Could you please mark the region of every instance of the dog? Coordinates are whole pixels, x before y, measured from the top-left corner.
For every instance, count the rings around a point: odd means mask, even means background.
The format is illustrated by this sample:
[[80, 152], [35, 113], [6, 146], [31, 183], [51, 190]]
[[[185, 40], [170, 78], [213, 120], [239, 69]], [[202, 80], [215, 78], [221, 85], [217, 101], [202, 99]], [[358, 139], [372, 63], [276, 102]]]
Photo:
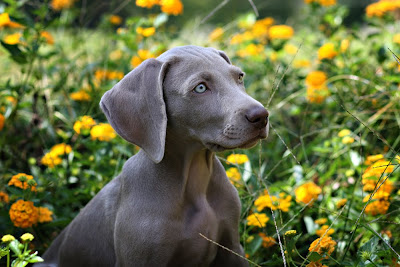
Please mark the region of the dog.
[[79, 214], [56, 238], [43, 256], [45, 261], [35, 266], [97, 266], [248, 266], [247, 260], [234, 254], [244, 255], [239, 239], [240, 202], [237, 191], [232, 185], [215, 153], [236, 148], [249, 148], [268, 136], [268, 112], [261, 104], [246, 93], [243, 81], [244, 75], [240, 68], [233, 65], [225, 53], [216, 49], [193, 46], [184, 46], [171, 49], [155, 59], [148, 59], [129, 73], [101, 98], [100, 106], [111, 125], [121, 137], [142, 149], [126, 162], [121, 173], [109, 183], [83, 208]]

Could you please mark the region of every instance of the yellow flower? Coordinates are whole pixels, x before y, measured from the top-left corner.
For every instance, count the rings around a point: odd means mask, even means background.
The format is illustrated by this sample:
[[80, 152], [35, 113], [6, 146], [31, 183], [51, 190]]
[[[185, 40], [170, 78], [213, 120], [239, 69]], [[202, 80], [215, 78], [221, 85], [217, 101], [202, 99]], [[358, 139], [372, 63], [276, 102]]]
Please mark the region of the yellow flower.
[[40, 37], [44, 38], [46, 40], [47, 44], [53, 45], [54, 43], [54, 39], [52, 35], [48, 32], [47, 31], [43, 31], [40, 33]]
[[[312, 243], [309, 248], [309, 251], [312, 252], [316, 252], [321, 255], [322, 255], [325, 253], [331, 255], [334, 250], [337, 243], [329, 236], [323, 236], [325, 237], [321, 237], [312, 242]], [[328, 258], [328, 257], [329, 256], [325, 257]]]
[[347, 202], [347, 199], [345, 198], [341, 199], [336, 203], [336, 205], [337, 209], [339, 209], [343, 207]]
[[15, 28], [24, 28], [24, 26], [18, 23], [11, 21], [8, 13], [4, 13], [0, 14], [0, 28], [4, 27]]
[[298, 59], [293, 62], [293, 66], [296, 68], [307, 68], [311, 66], [311, 62], [308, 60], [302, 59]]
[[273, 40], [276, 39], [285, 39], [283, 40], [289, 39], [294, 35], [294, 31], [292, 27], [285, 25], [274, 25], [269, 28], [269, 38]]
[[140, 7], [147, 8], [151, 8], [155, 5], [158, 5], [160, 2], [160, 0], [136, 0], [136, 5]]
[[3, 243], [8, 243], [16, 239], [15, 238], [15, 237], [9, 234], [5, 235], [1, 238], [1, 240]]
[[267, 236], [263, 233], [259, 233], [259, 235], [262, 239], [262, 246], [266, 248], [268, 248], [273, 246], [277, 244], [276, 240], [272, 237], [271, 236]]
[[374, 176], [379, 178], [383, 173], [390, 173], [394, 171], [394, 167], [393, 163], [391, 163], [388, 161], [383, 159], [377, 161], [368, 167], [364, 172], [362, 176], [363, 179], [368, 178]]
[[352, 144], [355, 140], [354, 138], [349, 136], [345, 136], [342, 140], [342, 143], [345, 144]]
[[298, 47], [295, 46], [291, 44], [285, 44], [284, 49], [285, 52], [291, 55], [295, 55], [297, 52], [298, 51]]
[[369, 215], [376, 216], [374, 215], [380, 214], [384, 215], [388, 211], [390, 204], [391, 203], [387, 200], [383, 199], [379, 199], [370, 202], [365, 209], [365, 213]]
[[53, 154], [58, 156], [71, 153], [72, 152], [72, 148], [71, 146], [64, 143], [60, 143], [53, 146], [50, 151]]
[[19, 33], [10, 34], [5, 36], [3, 40], [6, 44], [13, 45], [19, 44], [20, 42], [21, 37], [22, 39], [22, 33], [21, 33], [17, 32]]
[[114, 25], [120, 25], [122, 22], [122, 18], [120, 16], [116, 15], [111, 15], [109, 19], [110, 23]]
[[161, 11], [167, 14], [175, 15], [175, 16], [183, 13], [183, 5], [180, 0], [160, 0]]
[[95, 71], [95, 78], [100, 81], [105, 80], [119, 80], [123, 78], [124, 74], [123, 72], [117, 71], [112, 71], [101, 69], [99, 69]]
[[248, 44], [244, 49], [240, 49], [237, 53], [240, 57], [255, 56], [260, 55], [260, 53], [262, 53], [264, 49], [264, 46], [260, 44]]
[[18, 200], [18, 201], [11, 205], [9, 213], [11, 221], [13, 222], [14, 226], [22, 228], [32, 227], [31, 226], [37, 223], [38, 219], [38, 211], [36, 207], [34, 205], [32, 201], [30, 201]]
[[316, 230], [316, 234], [321, 237], [321, 236], [326, 235], [324, 236], [329, 236], [333, 234], [335, 231], [336, 230], [332, 229], [332, 228], [328, 230], [329, 226], [327, 225], [323, 225], [322, 227], [321, 225], [321, 229]]
[[28, 175], [24, 173], [19, 173], [15, 175], [14, 175], [8, 183], [9, 186], [13, 186], [21, 188], [25, 190], [25, 188], [26, 190], [29, 186], [31, 191], [36, 191], [36, 182], [30, 182], [34, 184], [34, 186], [30, 186], [28, 183], [29, 180], [33, 180], [33, 176], [32, 175]]
[[376, 161], [384, 158], [383, 154], [375, 154], [377, 155], [373, 155], [367, 156], [367, 158], [364, 164], [369, 165]]
[[306, 77], [306, 85], [313, 87], [320, 87], [324, 85], [327, 79], [327, 76], [325, 72], [321, 71], [311, 71]]
[[79, 101], [90, 101], [91, 97], [85, 90], [79, 90], [79, 91], [71, 93], [70, 92], [70, 97], [72, 100]]
[[209, 35], [209, 39], [212, 41], [215, 41], [220, 39], [223, 36], [224, 32], [223, 28], [219, 27], [215, 28]]
[[297, 232], [296, 230], [290, 230], [286, 231], [284, 235], [290, 237], [294, 236], [298, 233]]
[[246, 31], [247, 32], [240, 33], [233, 35], [230, 41], [230, 44], [240, 44], [246, 41], [248, 41], [254, 39], [253, 35], [250, 32]]
[[0, 191], [0, 202], [7, 203], [9, 203], [9, 196], [6, 192], [2, 191]]
[[306, 80], [305, 82], [307, 86], [307, 99], [312, 103], [322, 103], [329, 94], [329, 91], [326, 85], [327, 76], [326, 76], [325, 72], [321, 71], [312, 71], [306, 76]]
[[310, 202], [311, 202], [310, 205], [312, 205], [314, 201], [318, 198], [319, 194], [321, 194], [322, 190], [319, 186], [312, 182], [308, 182], [298, 187], [295, 191], [296, 198], [296, 202], [300, 203], [301, 202], [306, 204]]
[[52, 219], [53, 212], [48, 209], [49, 208], [43, 207], [39, 207], [38, 209], [39, 219], [38, 217], [38, 222], [42, 223], [46, 222], [50, 222], [54, 219]]
[[272, 196], [268, 195], [268, 192], [265, 192], [265, 194], [260, 196], [256, 199], [254, 204], [256, 207], [258, 211], [262, 211], [263, 209], [267, 207], [273, 210], [279, 209], [283, 211], [284, 212], [288, 212], [291, 205], [291, 202], [292, 198], [289, 194], [286, 198], [284, 193], [280, 195], [281, 197], [282, 198], [275, 197], [277, 196]]
[[379, 1], [371, 4], [367, 6], [366, 11], [367, 16], [370, 17], [374, 16], [381, 17], [386, 13], [395, 11], [396, 10], [400, 8], [400, 1], [398, 0], [381, 0]]
[[336, 57], [337, 53], [336, 51], [333, 43], [327, 43], [325, 44], [319, 48], [318, 53], [318, 57], [320, 60], [325, 59], [334, 59], [332, 58]]
[[307, 94], [307, 99], [310, 103], [314, 103], [321, 104], [329, 95], [329, 91], [327, 87], [325, 86], [319, 88], [313, 87], [308, 87], [306, 92]]
[[260, 227], [261, 228], [266, 226], [266, 224], [269, 220], [269, 217], [265, 215], [267, 214], [261, 213], [254, 213], [250, 215], [246, 218], [247, 222], [247, 225], [252, 226]]
[[325, 6], [331, 6], [336, 4], [336, 0], [319, 0], [320, 5]]
[[23, 242], [29, 242], [33, 240], [34, 238], [34, 236], [33, 235], [29, 233], [26, 233], [24, 234], [20, 237]]
[[156, 31], [155, 27], [141, 28], [143, 27], [137, 27], [136, 32], [141, 35], [145, 37], [147, 37], [151, 36], [155, 34], [155, 29]]
[[72, 7], [74, 0], [51, 0], [50, 6], [55, 10], [58, 11]]
[[110, 124], [105, 123], [101, 123], [91, 128], [90, 133], [92, 140], [106, 141], [110, 141], [110, 140], [115, 138], [116, 136], [116, 134], [114, 130], [111, 126]]
[[0, 131], [3, 129], [5, 121], [5, 117], [0, 113]]
[[343, 41], [342, 39], [340, 46], [340, 50], [342, 53], [346, 51], [347, 51], [348, 48], [350, 44], [350, 41], [348, 39], [344, 39]]
[[47, 153], [42, 157], [41, 162], [42, 164], [48, 166], [50, 168], [52, 168], [62, 163], [62, 159], [57, 155], [54, 155], [50, 153]]
[[82, 131], [85, 132], [93, 127], [96, 123], [94, 119], [92, 117], [85, 115], [75, 122], [73, 126], [74, 131], [78, 134], [81, 134]]
[[321, 225], [328, 223], [327, 222], [327, 218], [321, 218], [316, 220], [315, 219], [315, 223]]
[[117, 61], [121, 59], [123, 54], [121, 50], [119, 49], [115, 49], [117, 50], [113, 50], [109, 55], [109, 59], [113, 61]]
[[134, 68], [138, 66], [145, 60], [150, 58], [154, 58], [155, 56], [151, 52], [147, 50], [139, 49], [137, 53], [137, 56], [133, 56], [130, 63], [132, 64], [130, 65]]
[[243, 164], [249, 161], [249, 159], [247, 155], [243, 154], [232, 154], [227, 157], [227, 163], [230, 164]]
[[227, 176], [230, 180], [232, 184], [235, 182], [239, 182], [241, 178], [241, 175], [237, 168], [233, 167], [232, 167], [227, 170], [226, 171]]
[[395, 34], [393, 37], [393, 42], [399, 44], [400, 44], [400, 34]]
[[340, 137], [344, 137], [347, 136], [351, 134], [351, 131], [348, 129], [344, 129], [342, 130], [338, 133], [339, 138]]

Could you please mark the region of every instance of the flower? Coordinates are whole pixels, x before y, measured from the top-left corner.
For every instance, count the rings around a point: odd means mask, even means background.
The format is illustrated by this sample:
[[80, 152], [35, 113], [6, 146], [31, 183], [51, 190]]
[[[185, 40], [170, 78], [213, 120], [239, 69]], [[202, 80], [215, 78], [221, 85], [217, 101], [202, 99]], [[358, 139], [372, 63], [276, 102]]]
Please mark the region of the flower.
[[266, 191], [264, 195], [259, 196], [255, 201], [254, 205], [256, 206], [258, 211], [260, 211], [267, 207], [271, 208], [273, 210], [279, 209], [283, 211], [284, 212], [288, 212], [291, 205], [291, 202], [292, 198], [289, 194], [286, 198], [284, 193], [281, 193], [279, 198], [275, 196], [270, 196], [267, 191]]
[[156, 56], [150, 52], [150, 51], [142, 49], [139, 49], [137, 53], [137, 56], [133, 56], [130, 63], [132, 64], [130, 65], [134, 68], [138, 66], [145, 60], [150, 58], [154, 58]]
[[400, 1], [396, 0], [381, 0], [379, 1], [371, 4], [367, 6], [366, 11], [366, 15], [369, 17], [374, 17], [372, 16], [381, 17], [388, 12], [392, 12], [400, 8]]
[[261, 213], [254, 213], [250, 215], [246, 218], [247, 222], [247, 225], [252, 226], [260, 227], [261, 228], [266, 226], [266, 224], [269, 220], [269, 217], [265, 215], [267, 214]]
[[120, 16], [116, 15], [111, 15], [109, 19], [110, 23], [114, 25], [120, 25], [122, 22], [122, 18]]
[[240, 44], [246, 41], [248, 41], [254, 39], [254, 37], [250, 32], [246, 31], [247, 32], [240, 33], [233, 35], [230, 41], [230, 44]]
[[388, 161], [386, 160], [378, 160], [367, 168], [364, 172], [362, 176], [363, 179], [368, 178], [373, 176], [378, 177], [379, 177], [385, 173], [390, 173], [394, 171], [394, 165]]
[[327, 218], [321, 218], [316, 220], [315, 219], [315, 223], [321, 225], [328, 223], [327, 222]]
[[117, 136], [114, 130], [111, 126], [110, 124], [105, 123], [101, 123], [95, 126], [90, 130], [90, 134], [92, 138], [92, 140], [109, 141]]
[[210, 41], [214, 41], [218, 40], [223, 36], [224, 32], [223, 28], [219, 27], [216, 28], [210, 33], [208, 39], [209, 37]]
[[[29, 187], [31, 191], [36, 191], [36, 186], [29, 186], [28, 181], [31, 180], [33, 180], [33, 176], [32, 175], [28, 175], [24, 173], [20, 173], [15, 175], [14, 175], [8, 183], [9, 186], [15, 186], [23, 189], [27, 189]], [[36, 185], [36, 181], [34, 184]]]
[[175, 15], [175, 16], [183, 13], [183, 5], [180, 0], [160, 0], [161, 11], [168, 14]]
[[319, 48], [318, 53], [318, 57], [320, 60], [325, 59], [334, 59], [332, 58], [336, 57], [337, 53], [336, 51], [333, 43], [327, 43], [325, 44]]
[[239, 182], [241, 178], [241, 175], [237, 168], [233, 167], [232, 167], [227, 170], [226, 171], [227, 176], [230, 180], [233, 185], [235, 182]]
[[314, 87], [320, 87], [324, 85], [327, 79], [327, 76], [325, 72], [321, 71], [312, 71], [306, 76], [306, 80], [305, 81], [307, 86]]
[[341, 199], [336, 203], [336, 205], [337, 209], [339, 209], [343, 207], [347, 202], [347, 199], [345, 198]]
[[72, 148], [71, 146], [64, 143], [54, 145], [51, 149], [51, 153], [58, 156], [66, 154], [70, 154], [68, 153], [72, 152]]
[[329, 94], [329, 91], [326, 85], [327, 76], [325, 72], [321, 71], [311, 71], [306, 77], [305, 84], [306, 82], [307, 88], [307, 99], [312, 103], [322, 103]]
[[296, 230], [290, 230], [286, 231], [284, 235], [290, 237], [294, 236], [298, 233], [297, 232]]
[[326, 265], [324, 265], [320, 262], [312, 262], [314, 261], [310, 262], [310, 263], [305, 266], [307, 267], [329, 267]]
[[1, 14], [0, 15], [0, 28], [4, 27], [15, 28], [23, 28], [26, 27], [18, 23], [11, 21], [8, 13], [3, 13]]
[[22, 33], [17, 32], [17, 33], [6, 35], [3, 40], [4, 42], [5, 43], [11, 45], [15, 45], [20, 43], [20, 39], [22, 38]]
[[321, 237], [313, 241], [309, 248], [309, 251], [312, 252], [316, 252], [321, 255], [327, 254], [331, 255], [331, 254], [334, 250], [337, 243], [329, 236], [323, 236], [325, 237]]
[[[371, 177], [363, 178], [362, 181], [363, 187], [363, 191], [367, 191], [366, 192], [374, 190], [378, 182], [378, 177], [373, 176]], [[378, 190], [381, 190], [390, 194], [394, 189], [394, 187], [393, 182], [388, 179], [386, 178], [388, 177], [383, 177], [380, 181], [378, 186], [380, 186]]]
[[95, 77], [98, 81], [109, 80], [119, 80], [123, 78], [124, 77], [124, 73], [119, 71], [111, 71], [103, 69], [99, 69], [97, 70], [96, 70], [94, 75]]
[[3, 243], [8, 243], [16, 239], [15, 238], [15, 237], [9, 234], [5, 235], [1, 238], [1, 240]]
[[230, 164], [243, 164], [249, 161], [249, 159], [247, 155], [243, 154], [232, 154], [227, 157], [227, 163]]
[[141, 28], [143, 27], [137, 27], [136, 30], [137, 33], [145, 37], [148, 37], [154, 35], [156, 29], [154, 28], [156, 27]]
[[53, 220], [51, 216], [53, 215], [53, 212], [51, 211], [46, 207], [39, 207], [38, 209], [39, 219], [38, 217], [38, 222], [42, 223], [47, 222], [51, 222]]
[[72, 151], [72, 147], [69, 145], [64, 144], [66, 143], [62, 143], [53, 146], [48, 153], [45, 154], [41, 160], [42, 164], [47, 166], [50, 168], [52, 168], [62, 163], [62, 160], [60, 156], [67, 154], [68, 154]]
[[294, 31], [292, 27], [285, 25], [274, 25], [269, 28], [269, 38], [273, 40], [274, 39], [285, 39], [283, 40], [289, 39], [294, 35]]
[[140, 7], [147, 8], [151, 8], [155, 5], [158, 5], [160, 2], [160, 0], [136, 0], [136, 5]]
[[264, 50], [264, 46], [260, 44], [253, 44], [253, 43], [248, 45], [244, 48], [239, 50], [237, 53], [240, 57], [255, 56], [259, 55]]
[[301, 202], [306, 204], [310, 202], [310, 205], [312, 205], [314, 201], [318, 198], [319, 194], [321, 194], [322, 190], [320, 187], [313, 182], [308, 182], [298, 187], [295, 191], [296, 198], [296, 202], [300, 203]]
[[111, 60], [114, 61], [120, 60], [122, 58], [123, 52], [119, 49], [115, 49], [117, 50], [113, 50], [109, 55], [109, 59]]
[[3, 129], [5, 120], [5, 118], [0, 112], [0, 131]]
[[332, 235], [335, 231], [335, 230], [331, 228], [330, 230], [328, 225], [323, 225], [322, 224], [321, 229], [316, 230], [316, 234], [321, 237], [322, 236], [324, 236], [322, 235], [328, 236]]
[[50, 6], [55, 10], [58, 11], [72, 7], [74, 0], [51, 0]]
[[91, 129], [96, 124], [95, 120], [91, 117], [87, 115], [85, 115], [76, 121], [73, 126], [74, 131], [78, 134], [84, 133]]
[[393, 37], [393, 39], [392, 39], [394, 43], [400, 44], [400, 32], [399, 34], [395, 34]]
[[29, 242], [33, 240], [34, 238], [34, 236], [33, 235], [29, 233], [26, 233], [24, 234], [20, 237], [23, 242]]
[[2, 191], [0, 191], [0, 202], [7, 203], [9, 203], [9, 196], [6, 192]]
[[284, 46], [284, 50], [287, 54], [294, 55], [297, 53], [298, 49], [299, 48], [292, 44], [287, 44]]
[[262, 242], [262, 246], [266, 248], [272, 247], [272, 246], [277, 244], [276, 240], [272, 237], [271, 236], [267, 236], [263, 233], [259, 233], [260, 238], [261, 236]]
[[46, 39], [44, 40], [48, 43], [47, 44], [53, 45], [54, 43], [54, 39], [52, 35], [48, 32], [47, 31], [43, 31], [40, 33], [40, 37], [44, 39]]
[[302, 68], [307, 68], [311, 66], [311, 64], [309, 60], [303, 59], [298, 59], [293, 62], [293, 67], [301, 69]]
[[85, 90], [79, 90], [79, 91], [71, 93], [70, 96], [71, 99], [77, 101], [90, 101], [91, 97]]
[[37, 223], [38, 219], [38, 211], [36, 207], [34, 205], [32, 201], [30, 201], [18, 200], [18, 201], [11, 205], [10, 211], [9, 212], [10, 218], [14, 225], [14, 226], [22, 228], [32, 227], [31, 226]]
[[387, 210], [389, 209], [390, 203], [388, 200], [383, 199], [379, 199], [375, 201], [372, 201], [366, 206], [365, 211], [366, 214], [374, 216], [378, 214], [386, 214]]
[[349, 136], [345, 136], [342, 140], [342, 143], [345, 144], [350, 144], [354, 142], [355, 140], [354, 138]]
[[351, 131], [348, 129], [344, 129], [342, 130], [338, 133], [339, 138], [340, 137], [344, 137], [347, 136], [351, 134]]
[[347, 39], [345, 39], [341, 41], [340, 46], [340, 50], [343, 54], [343, 52], [347, 51], [348, 48], [350, 44], [350, 41]]
[[370, 165], [374, 162], [376, 161], [384, 158], [383, 154], [375, 154], [377, 155], [373, 155], [367, 156], [367, 158], [364, 164], [369, 165]]

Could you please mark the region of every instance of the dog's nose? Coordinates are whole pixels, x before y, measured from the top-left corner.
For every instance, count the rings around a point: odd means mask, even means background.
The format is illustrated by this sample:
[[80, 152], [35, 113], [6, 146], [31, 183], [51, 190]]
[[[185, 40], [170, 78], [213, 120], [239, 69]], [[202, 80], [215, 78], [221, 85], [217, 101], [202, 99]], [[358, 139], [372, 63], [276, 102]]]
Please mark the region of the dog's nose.
[[265, 108], [261, 106], [257, 106], [252, 108], [247, 111], [245, 116], [247, 120], [255, 126], [261, 129], [262, 128], [266, 126], [268, 122], [269, 113]]

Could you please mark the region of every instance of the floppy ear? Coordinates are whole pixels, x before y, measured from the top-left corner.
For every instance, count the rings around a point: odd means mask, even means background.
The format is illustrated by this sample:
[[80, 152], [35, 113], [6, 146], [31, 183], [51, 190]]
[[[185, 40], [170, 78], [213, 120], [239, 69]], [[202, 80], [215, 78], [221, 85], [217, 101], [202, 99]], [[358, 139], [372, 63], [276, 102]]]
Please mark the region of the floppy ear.
[[229, 58], [226, 54], [226, 53], [220, 50], [217, 50], [220, 56], [225, 59], [226, 62], [231, 65], [231, 62]]
[[141, 147], [146, 153], [155, 163], [159, 163], [162, 159], [164, 155], [167, 120], [166, 109], [163, 97], [162, 85], [167, 64], [154, 59], [149, 59], [130, 72], [110, 90], [105, 93], [100, 101], [100, 105], [108, 120], [117, 133], [126, 140]]

